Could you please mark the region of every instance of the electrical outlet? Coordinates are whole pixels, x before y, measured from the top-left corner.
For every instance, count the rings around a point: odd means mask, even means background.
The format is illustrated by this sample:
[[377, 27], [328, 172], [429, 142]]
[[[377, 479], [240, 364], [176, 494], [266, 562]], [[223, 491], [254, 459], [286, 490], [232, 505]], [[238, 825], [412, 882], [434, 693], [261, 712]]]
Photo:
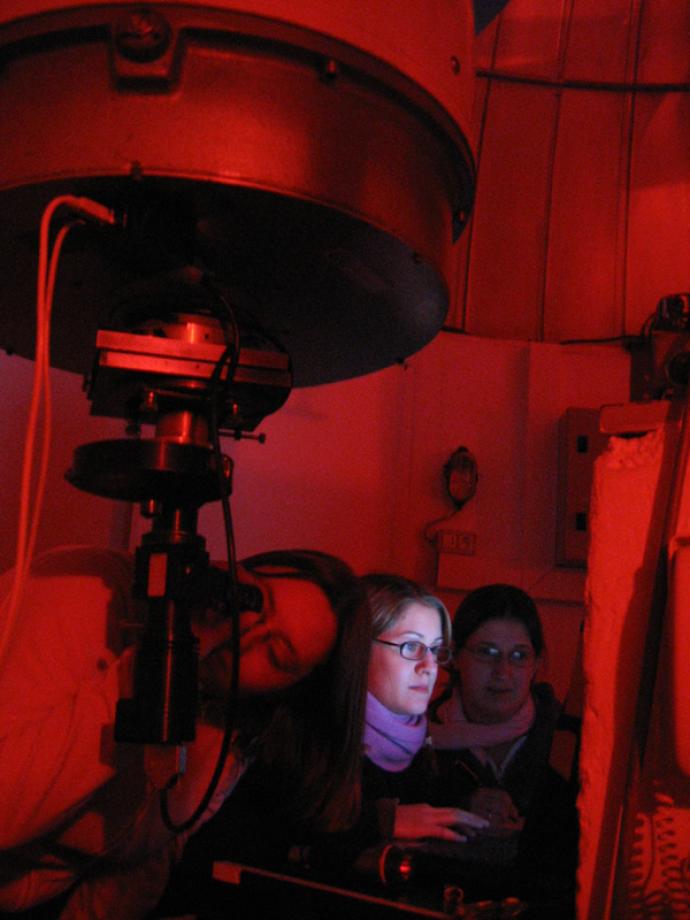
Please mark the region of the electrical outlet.
[[437, 547], [439, 552], [452, 553], [464, 555], [474, 555], [476, 535], [472, 532], [445, 529], [437, 531]]

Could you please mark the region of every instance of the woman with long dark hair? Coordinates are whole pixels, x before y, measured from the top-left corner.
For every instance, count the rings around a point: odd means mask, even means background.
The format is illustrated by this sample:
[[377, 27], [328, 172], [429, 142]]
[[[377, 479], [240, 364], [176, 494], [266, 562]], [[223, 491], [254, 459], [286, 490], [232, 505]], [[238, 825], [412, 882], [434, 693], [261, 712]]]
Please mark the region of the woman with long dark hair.
[[[130, 920], [145, 916], [157, 902], [188, 837], [217, 812], [257, 757], [271, 776], [281, 775], [292, 788], [290, 811], [330, 830], [350, 825], [358, 811], [360, 752], [370, 626], [362, 586], [346, 564], [324, 553], [298, 550], [260, 554], [238, 566], [238, 580], [260, 600], [239, 610], [239, 637], [222, 607], [200, 607], [191, 611], [191, 627], [199, 647], [200, 711], [194, 740], [186, 744], [186, 765], [173, 784], [167, 766], [163, 778], [169, 823], [161, 806], [160, 774], [154, 752], [139, 744], [115, 742], [113, 728], [117, 699], [130, 697], [133, 660], [132, 627], [141, 621], [142, 607], [132, 598], [132, 560], [128, 555], [84, 546], [51, 551], [35, 560], [0, 676], [0, 910], [19, 911], [39, 907], [42, 917], [82, 917]], [[238, 700], [227, 758], [218, 761], [237, 649], [239, 653]], [[218, 762], [225, 764], [205, 808], [189, 828], [184, 823], [204, 799]], [[0, 598], [11, 584], [11, 572], [0, 580]]]

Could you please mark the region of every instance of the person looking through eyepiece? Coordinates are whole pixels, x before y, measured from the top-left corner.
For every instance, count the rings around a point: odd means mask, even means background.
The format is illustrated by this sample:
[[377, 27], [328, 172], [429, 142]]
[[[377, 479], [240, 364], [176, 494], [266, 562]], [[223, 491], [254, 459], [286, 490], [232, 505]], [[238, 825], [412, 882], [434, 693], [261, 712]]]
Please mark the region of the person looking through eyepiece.
[[[238, 566], [238, 580], [257, 586], [262, 595], [261, 611], [240, 610], [240, 698], [232, 744], [219, 782], [207, 809], [189, 832], [174, 835], [161, 819], [159, 791], [146, 773], [144, 746], [113, 741], [116, 701], [131, 689], [134, 637], [143, 611], [131, 595], [133, 561], [125, 554], [86, 546], [51, 550], [36, 559], [24, 589], [20, 611], [0, 676], [0, 910], [15, 912], [43, 905], [42, 917], [137, 920], [154, 908], [189, 835], [216, 812], [260, 749], [271, 762], [302, 781], [294, 807], [334, 828], [346, 824], [356, 814], [369, 626], [361, 584], [348, 567], [337, 558], [313, 551], [279, 551], [254, 556]], [[169, 811], [176, 823], [191, 814], [207, 788], [217, 760], [232, 669], [232, 622], [216, 610], [197, 610], [191, 620], [200, 648], [201, 705], [195, 740], [187, 745], [186, 771], [169, 792]], [[5, 604], [13, 580], [11, 571], [0, 578], [0, 596]], [[286, 729], [289, 745], [274, 736]]]

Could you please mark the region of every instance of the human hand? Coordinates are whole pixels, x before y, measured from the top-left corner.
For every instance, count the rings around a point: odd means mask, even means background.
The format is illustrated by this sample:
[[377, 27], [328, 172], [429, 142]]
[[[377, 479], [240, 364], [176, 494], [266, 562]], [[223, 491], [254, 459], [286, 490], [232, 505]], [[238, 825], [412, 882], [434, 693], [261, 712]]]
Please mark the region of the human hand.
[[476, 835], [478, 831], [488, 829], [491, 823], [486, 818], [458, 808], [448, 807], [435, 807], [425, 803], [417, 804], [397, 804], [395, 814], [393, 836], [398, 839], [412, 839], [433, 838], [461, 842]]
[[524, 825], [525, 818], [521, 816], [507, 791], [499, 788], [481, 787], [473, 792], [470, 801], [470, 807], [475, 814], [485, 817], [489, 821], [489, 826], [484, 832], [491, 835], [500, 836], [507, 836], [521, 830]]

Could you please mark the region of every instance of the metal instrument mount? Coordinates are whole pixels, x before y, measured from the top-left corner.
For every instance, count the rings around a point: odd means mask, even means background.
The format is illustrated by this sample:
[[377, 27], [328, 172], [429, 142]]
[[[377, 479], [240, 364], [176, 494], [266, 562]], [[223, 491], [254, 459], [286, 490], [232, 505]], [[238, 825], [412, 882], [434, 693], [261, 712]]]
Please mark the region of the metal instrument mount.
[[[157, 744], [181, 744], [194, 739], [197, 698], [198, 644], [191, 629], [192, 611], [210, 603], [225, 591], [220, 573], [210, 567], [204, 539], [197, 532], [198, 508], [231, 493], [232, 461], [212, 448], [212, 429], [214, 418], [218, 428], [239, 436], [254, 429], [264, 416], [282, 406], [291, 388], [290, 357], [267, 339], [260, 344], [253, 329], [251, 347], [242, 345], [242, 332], [235, 326], [236, 342], [230, 342], [227, 322], [209, 313], [159, 310], [153, 304], [149, 312], [153, 316], [132, 330], [104, 329], [98, 332], [96, 361], [87, 387], [93, 414], [127, 418], [130, 431], [141, 432], [141, 425], [154, 425], [154, 435], [97, 442], [77, 447], [67, 478], [75, 487], [104, 497], [137, 502], [153, 523], [136, 552], [134, 595], [147, 603], [147, 614], [135, 660], [133, 697], [119, 700], [115, 728], [116, 740]], [[177, 296], [183, 301], [188, 281], [180, 283]]]

